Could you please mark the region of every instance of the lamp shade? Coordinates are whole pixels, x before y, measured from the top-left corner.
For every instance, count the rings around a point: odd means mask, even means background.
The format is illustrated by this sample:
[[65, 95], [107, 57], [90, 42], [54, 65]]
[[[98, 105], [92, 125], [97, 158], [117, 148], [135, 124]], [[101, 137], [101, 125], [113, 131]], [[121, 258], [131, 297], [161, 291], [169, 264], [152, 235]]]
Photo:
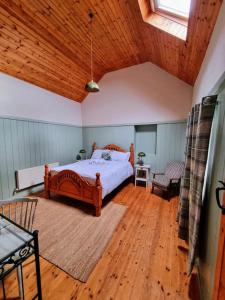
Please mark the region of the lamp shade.
[[100, 90], [98, 84], [92, 80], [88, 82], [85, 87], [86, 91], [91, 92], [98, 92]]
[[138, 155], [138, 157], [145, 157], [147, 155], [143, 152], [139, 152]]
[[79, 152], [79, 153], [84, 154], [86, 153], [86, 150], [85, 149], [81, 149]]

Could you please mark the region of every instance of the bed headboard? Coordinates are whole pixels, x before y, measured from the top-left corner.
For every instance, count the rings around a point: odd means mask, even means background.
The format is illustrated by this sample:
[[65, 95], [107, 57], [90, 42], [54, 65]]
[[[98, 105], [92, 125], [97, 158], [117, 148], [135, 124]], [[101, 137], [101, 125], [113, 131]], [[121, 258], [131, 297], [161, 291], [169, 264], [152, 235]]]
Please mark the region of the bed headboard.
[[[109, 144], [105, 146], [101, 149], [115, 150], [114, 151], [124, 152], [124, 153], [128, 151], [126, 151], [122, 148], [114, 144]], [[132, 142], [130, 145], [130, 158], [129, 160], [133, 167], [134, 165], [134, 145]], [[97, 149], [97, 146], [95, 142], [94, 142], [92, 146], [92, 152]]]

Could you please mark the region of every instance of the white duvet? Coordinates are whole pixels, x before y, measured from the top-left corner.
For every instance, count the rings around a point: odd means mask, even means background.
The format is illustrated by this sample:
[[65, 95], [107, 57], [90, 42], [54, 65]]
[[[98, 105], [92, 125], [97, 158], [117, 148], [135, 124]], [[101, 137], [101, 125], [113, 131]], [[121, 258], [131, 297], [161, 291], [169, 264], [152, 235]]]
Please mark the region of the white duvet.
[[131, 163], [128, 161], [107, 161], [103, 159], [87, 159], [82, 161], [67, 165], [56, 167], [51, 169], [58, 172], [64, 170], [70, 170], [74, 171], [81, 176], [86, 177], [93, 179], [97, 178], [96, 177], [96, 173], [100, 173], [100, 178], [103, 190], [102, 193], [102, 198], [103, 198], [117, 187], [126, 179], [130, 177], [133, 173], [133, 169]]

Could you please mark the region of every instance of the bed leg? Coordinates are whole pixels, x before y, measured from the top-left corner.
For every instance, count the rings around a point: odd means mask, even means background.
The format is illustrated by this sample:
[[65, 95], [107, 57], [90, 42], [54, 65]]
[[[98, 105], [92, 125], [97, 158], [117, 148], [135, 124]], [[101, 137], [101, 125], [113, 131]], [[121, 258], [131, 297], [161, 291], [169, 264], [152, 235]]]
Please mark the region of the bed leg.
[[135, 176], [131, 175], [129, 180], [131, 181], [129, 182], [134, 184], [134, 177]]
[[46, 199], [50, 199], [50, 192], [49, 191], [45, 191], [45, 197]]
[[96, 173], [96, 184], [95, 182], [96, 188], [96, 192], [94, 204], [95, 206], [95, 216], [98, 217], [101, 215], [102, 199], [102, 188], [100, 180], [100, 173]]
[[44, 183], [45, 194], [45, 198], [48, 199], [50, 198], [49, 183], [49, 171], [47, 163], [45, 166], [45, 170]]
[[96, 217], [100, 217], [101, 215], [101, 207], [97, 207], [96, 205], [95, 210], [95, 215]]

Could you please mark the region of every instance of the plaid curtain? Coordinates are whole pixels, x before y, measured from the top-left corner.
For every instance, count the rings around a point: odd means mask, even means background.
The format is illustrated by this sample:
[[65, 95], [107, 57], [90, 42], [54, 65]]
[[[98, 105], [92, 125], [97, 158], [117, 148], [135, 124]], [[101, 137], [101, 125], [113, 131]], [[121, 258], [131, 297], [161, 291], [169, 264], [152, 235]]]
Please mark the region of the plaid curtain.
[[181, 185], [180, 200], [178, 215], [179, 228], [178, 237], [189, 242], [189, 247], [188, 274], [190, 275], [192, 271], [198, 251], [199, 230], [202, 204], [203, 206], [202, 195], [208, 152], [212, 123], [217, 97], [218, 96], [204, 97], [202, 104], [198, 104], [193, 107], [188, 119], [187, 132], [187, 137], [185, 157], [185, 170]]

